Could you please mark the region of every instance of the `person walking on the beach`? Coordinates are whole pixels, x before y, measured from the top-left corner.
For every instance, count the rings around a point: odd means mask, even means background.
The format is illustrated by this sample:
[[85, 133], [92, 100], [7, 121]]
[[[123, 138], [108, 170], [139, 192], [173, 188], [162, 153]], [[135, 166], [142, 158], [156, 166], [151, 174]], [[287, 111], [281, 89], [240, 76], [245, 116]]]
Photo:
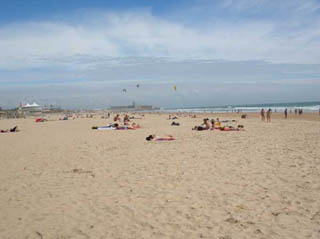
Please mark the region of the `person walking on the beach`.
[[265, 113], [264, 109], [261, 109], [260, 116], [261, 114], [261, 120], [264, 121], [265, 121]]
[[267, 118], [267, 122], [271, 122], [271, 115], [272, 111], [273, 110], [269, 109], [266, 114]]
[[285, 118], [286, 120], [287, 118], [287, 107], [284, 112]]

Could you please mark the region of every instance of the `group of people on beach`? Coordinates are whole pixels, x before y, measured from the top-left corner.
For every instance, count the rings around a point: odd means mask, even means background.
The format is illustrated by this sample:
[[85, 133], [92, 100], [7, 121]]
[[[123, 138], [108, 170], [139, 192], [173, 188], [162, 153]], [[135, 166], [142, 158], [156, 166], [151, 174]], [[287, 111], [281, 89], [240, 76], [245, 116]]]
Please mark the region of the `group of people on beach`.
[[[229, 121], [231, 120], [220, 121], [219, 118], [209, 120], [210, 119], [207, 118], [203, 119], [203, 123], [199, 126], [195, 126], [191, 129], [194, 130], [199, 131], [208, 130], [212, 130], [231, 131], [239, 131], [244, 129], [243, 125], [238, 125], [237, 127], [231, 126], [226, 126], [222, 125], [222, 123], [233, 122], [237, 122], [234, 120]], [[211, 126], [210, 124], [211, 122]]]
[[[295, 109], [295, 115], [300, 114], [298, 115], [302, 115], [303, 114], [303, 110], [301, 109]], [[320, 108], [319, 111], [320, 113]]]
[[[271, 122], [271, 118], [272, 110], [270, 108], [265, 112], [264, 108], [263, 110], [262, 108], [260, 112], [261, 120], [264, 121], [266, 120], [264, 119], [267, 118], [267, 122]], [[265, 116], [266, 113], [266, 117]]]
[[[266, 111], [262, 108], [260, 112], [261, 120], [264, 121], [265, 121], [266, 118], [267, 120], [267, 122], [271, 122], [271, 118], [272, 110], [270, 108], [265, 112]], [[294, 111], [295, 115], [299, 114], [300, 115], [304, 114], [302, 109], [295, 109]], [[285, 120], [286, 119], [288, 118], [288, 110], [286, 107], [283, 112]], [[290, 109], [290, 113], [292, 113], [292, 109]], [[319, 110], [319, 116], [320, 114], [320, 108]], [[276, 112], [276, 109], [273, 111]]]
[[121, 120], [119, 113], [118, 115], [117, 113], [113, 119], [115, 123], [104, 126], [99, 127], [97, 126], [93, 126], [92, 129], [103, 130], [133, 130], [141, 128], [140, 125], [133, 122], [132, 123], [130, 119], [132, 119], [135, 117], [129, 117], [128, 113], [124, 115], [123, 120], [123, 125], [120, 124]]
[[[97, 127], [99, 126], [93, 126], [92, 129], [101, 130], [124, 130], [129, 129], [133, 130], [141, 128], [140, 125], [130, 121], [135, 118], [133, 116], [129, 117], [129, 115], [125, 114], [122, 121], [119, 114], [116, 114], [113, 119], [114, 123], [109, 124], [105, 126]], [[223, 126], [221, 122], [231, 122], [229, 121], [220, 121], [219, 118], [210, 120], [207, 118], [205, 118], [200, 126], [196, 126], [191, 129], [193, 130], [200, 131], [207, 130], [211, 130], [218, 129], [224, 131], [234, 131], [243, 130], [243, 125], [238, 125], [237, 127], [229, 126]], [[169, 135], [162, 137], [153, 134], [146, 137], [146, 141], [167, 141], [176, 140], [176, 138], [171, 135]], [[13, 128], [5, 130], [0, 130], [0, 133], [17, 132], [19, 127], [15, 126]], [[42, 122], [47, 121], [42, 118], [37, 118], [35, 122]], [[178, 119], [178, 117], [170, 115], [168, 119]], [[178, 126], [181, 124], [174, 122], [175, 123], [170, 125]], [[196, 118], [196, 115], [192, 115], [192, 118]], [[120, 122], [124, 122], [121, 126]], [[234, 119], [232, 122], [236, 122]]]

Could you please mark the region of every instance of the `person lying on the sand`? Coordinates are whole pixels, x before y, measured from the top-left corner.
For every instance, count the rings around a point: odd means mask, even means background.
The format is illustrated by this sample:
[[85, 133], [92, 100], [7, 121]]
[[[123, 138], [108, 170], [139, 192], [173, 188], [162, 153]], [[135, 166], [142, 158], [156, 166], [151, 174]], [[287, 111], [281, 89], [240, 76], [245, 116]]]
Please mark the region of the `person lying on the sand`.
[[223, 120], [220, 122], [224, 123], [233, 122], [238, 122], [235, 120]]
[[[132, 130], [133, 129], [138, 129], [142, 127], [138, 124], [134, 123], [131, 124], [131, 125]], [[129, 127], [131, 126], [126, 126]]]
[[210, 125], [208, 121], [210, 120], [208, 118], [204, 118], [206, 119], [203, 119], [203, 122], [201, 126], [196, 126], [191, 130], [203, 131], [201, 130], [206, 130], [210, 129]]
[[99, 126], [93, 126], [92, 129], [103, 130], [113, 130], [118, 129], [116, 128], [120, 126], [116, 123], [112, 124], [109, 124], [105, 126], [97, 127]]
[[19, 130], [18, 131], [18, 126], [16, 126], [10, 129], [4, 130], [0, 130], [0, 133], [5, 133], [14, 132], [18, 132]]
[[180, 123], [173, 121], [171, 124], [171, 126], [180, 126]]
[[179, 118], [176, 116], [172, 116], [170, 113], [169, 116], [167, 120], [169, 120], [174, 119], [172, 120], [177, 119]]
[[139, 124], [134, 123], [133, 122], [131, 126], [130, 126], [128, 122], [125, 122], [123, 126], [118, 124], [119, 123], [109, 124], [105, 126], [97, 127], [99, 126], [93, 126], [92, 129], [103, 130], [133, 130], [141, 128]]
[[130, 129], [132, 130], [141, 128], [139, 124], [133, 123], [132, 122], [131, 126], [129, 122], [125, 122], [123, 126], [118, 126], [117, 129], [125, 130], [126, 129]]
[[146, 140], [149, 141], [167, 141], [176, 140], [176, 138], [171, 135], [168, 135], [164, 137], [162, 137], [154, 135], [149, 135], [147, 138], [146, 136]]
[[236, 128], [232, 126], [221, 126], [220, 129], [222, 131], [244, 131], [244, 126], [242, 125], [238, 125], [237, 128]]
[[42, 122], [49, 121], [47, 119], [43, 118], [38, 118], [34, 121], [37, 122]]

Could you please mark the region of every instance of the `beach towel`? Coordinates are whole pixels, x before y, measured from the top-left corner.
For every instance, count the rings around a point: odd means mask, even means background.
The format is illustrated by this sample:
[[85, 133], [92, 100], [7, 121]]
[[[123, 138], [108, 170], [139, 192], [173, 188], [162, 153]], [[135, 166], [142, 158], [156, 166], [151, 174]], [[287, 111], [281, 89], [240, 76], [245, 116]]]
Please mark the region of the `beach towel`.
[[116, 128], [112, 127], [98, 127], [97, 130], [116, 130]]
[[160, 138], [156, 139], [151, 141], [169, 141], [176, 140], [176, 138]]

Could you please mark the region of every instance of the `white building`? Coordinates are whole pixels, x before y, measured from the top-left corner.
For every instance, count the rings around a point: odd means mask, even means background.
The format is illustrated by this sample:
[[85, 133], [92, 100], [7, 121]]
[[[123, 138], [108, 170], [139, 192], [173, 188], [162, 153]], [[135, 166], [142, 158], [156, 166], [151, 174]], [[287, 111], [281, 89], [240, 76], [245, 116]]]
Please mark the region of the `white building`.
[[31, 104], [27, 103], [27, 104], [21, 107], [22, 111], [25, 112], [40, 112], [42, 110], [40, 106], [41, 105], [39, 105], [34, 102], [35, 103]]

